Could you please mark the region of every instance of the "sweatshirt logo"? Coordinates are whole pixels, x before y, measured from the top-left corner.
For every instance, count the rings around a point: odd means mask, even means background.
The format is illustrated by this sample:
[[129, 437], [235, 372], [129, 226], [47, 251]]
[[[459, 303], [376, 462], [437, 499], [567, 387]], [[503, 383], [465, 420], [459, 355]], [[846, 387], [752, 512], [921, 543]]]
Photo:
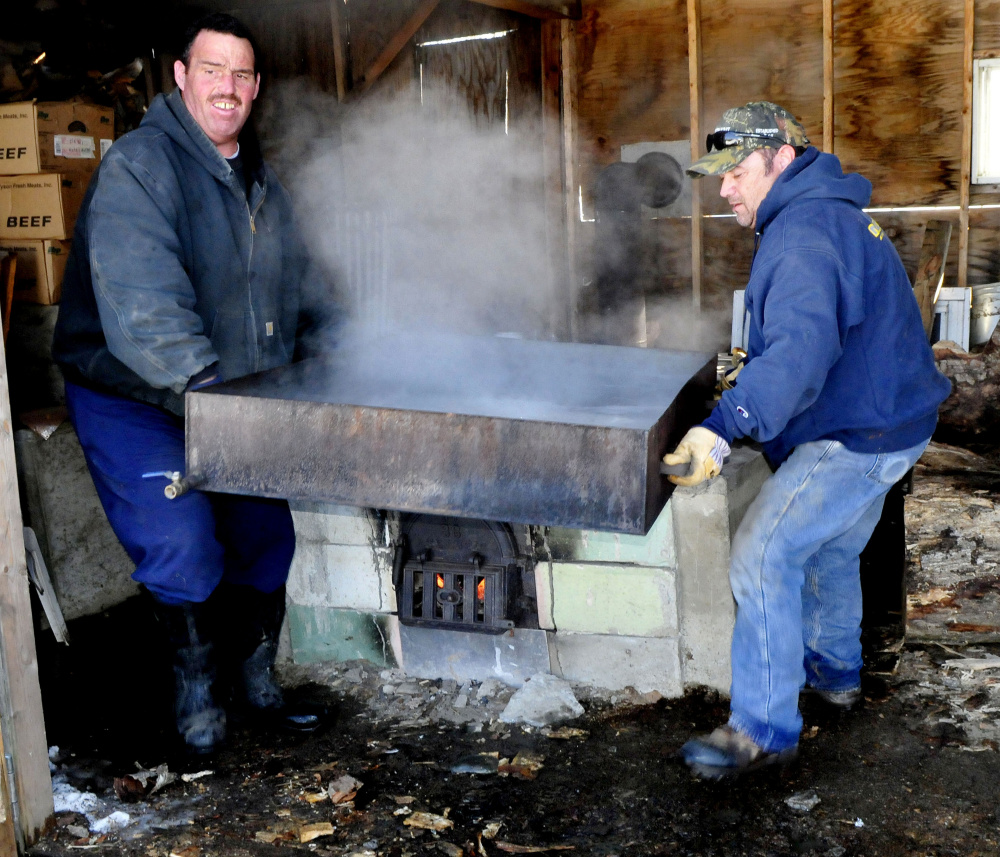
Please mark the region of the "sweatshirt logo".
[[874, 236], [880, 240], [884, 239], [884, 232], [880, 226], [873, 219], [867, 227], [869, 232]]
[[749, 412], [741, 406], [737, 406], [736, 410], [739, 415], [745, 419], [749, 418]]

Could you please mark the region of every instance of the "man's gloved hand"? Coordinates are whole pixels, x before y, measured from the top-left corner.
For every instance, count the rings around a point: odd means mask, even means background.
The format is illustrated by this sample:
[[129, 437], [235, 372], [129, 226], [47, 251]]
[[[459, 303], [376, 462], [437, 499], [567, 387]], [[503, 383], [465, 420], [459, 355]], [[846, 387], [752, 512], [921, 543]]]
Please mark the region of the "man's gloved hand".
[[722, 390], [734, 389], [736, 383], [737, 377], [744, 367], [745, 363], [746, 353], [743, 349], [737, 348], [733, 348], [731, 352], [731, 361], [734, 368], [723, 374], [720, 380], [720, 386]]
[[672, 453], [664, 455], [663, 462], [668, 465], [689, 464], [688, 476], [667, 476], [675, 485], [691, 487], [716, 476], [721, 472], [722, 464], [731, 451], [727, 442], [710, 430], [699, 425], [688, 431]]
[[222, 382], [223, 379], [219, 370], [219, 363], [215, 362], [202, 370], [190, 378], [184, 392], [194, 391]]

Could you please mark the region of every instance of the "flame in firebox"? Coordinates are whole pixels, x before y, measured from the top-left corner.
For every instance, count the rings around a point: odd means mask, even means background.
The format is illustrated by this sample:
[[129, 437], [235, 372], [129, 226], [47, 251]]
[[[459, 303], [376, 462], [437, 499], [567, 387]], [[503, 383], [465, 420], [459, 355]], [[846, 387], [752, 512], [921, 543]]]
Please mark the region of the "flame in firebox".
[[[477, 599], [481, 601], [485, 601], [485, 578], [482, 578], [477, 585]], [[445, 583], [443, 575], [438, 572], [435, 576], [435, 580], [437, 588], [442, 589], [445, 587]]]

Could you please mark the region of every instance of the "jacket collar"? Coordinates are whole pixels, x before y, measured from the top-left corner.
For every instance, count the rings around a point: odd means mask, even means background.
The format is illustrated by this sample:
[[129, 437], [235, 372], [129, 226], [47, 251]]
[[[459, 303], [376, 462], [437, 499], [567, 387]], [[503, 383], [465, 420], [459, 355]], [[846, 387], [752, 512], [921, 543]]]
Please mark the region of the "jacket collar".
[[[178, 145], [199, 161], [208, 172], [221, 182], [228, 183], [234, 173], [227, 160], [195, 120], [184, 103], [180, 88], [176, 88], [170, 93], [157, 95], [143, 120], [160, 128]], [[249, 121], [240, 134], [239, 142], [244, 169], [254, 182], [264, 188], [265, 178], [259, 142]]]

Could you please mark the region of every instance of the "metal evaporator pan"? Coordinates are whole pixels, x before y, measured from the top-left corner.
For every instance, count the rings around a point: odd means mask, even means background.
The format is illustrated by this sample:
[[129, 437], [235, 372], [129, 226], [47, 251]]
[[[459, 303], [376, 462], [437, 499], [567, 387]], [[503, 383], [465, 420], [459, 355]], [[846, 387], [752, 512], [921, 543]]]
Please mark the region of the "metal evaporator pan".
[[673, 487], [659, 472], [660, 459], [690, 426], [704, 418], [715, 382], [716, 354], [582, 344], [533, 341], [502, 337], [393, 335], [356, 342], [321, 357], [218, 385], [186, 395], [186, 472], [205, 491], [326, 501], [339, 504], [511, 522], [645, 534], [663, 507]]

